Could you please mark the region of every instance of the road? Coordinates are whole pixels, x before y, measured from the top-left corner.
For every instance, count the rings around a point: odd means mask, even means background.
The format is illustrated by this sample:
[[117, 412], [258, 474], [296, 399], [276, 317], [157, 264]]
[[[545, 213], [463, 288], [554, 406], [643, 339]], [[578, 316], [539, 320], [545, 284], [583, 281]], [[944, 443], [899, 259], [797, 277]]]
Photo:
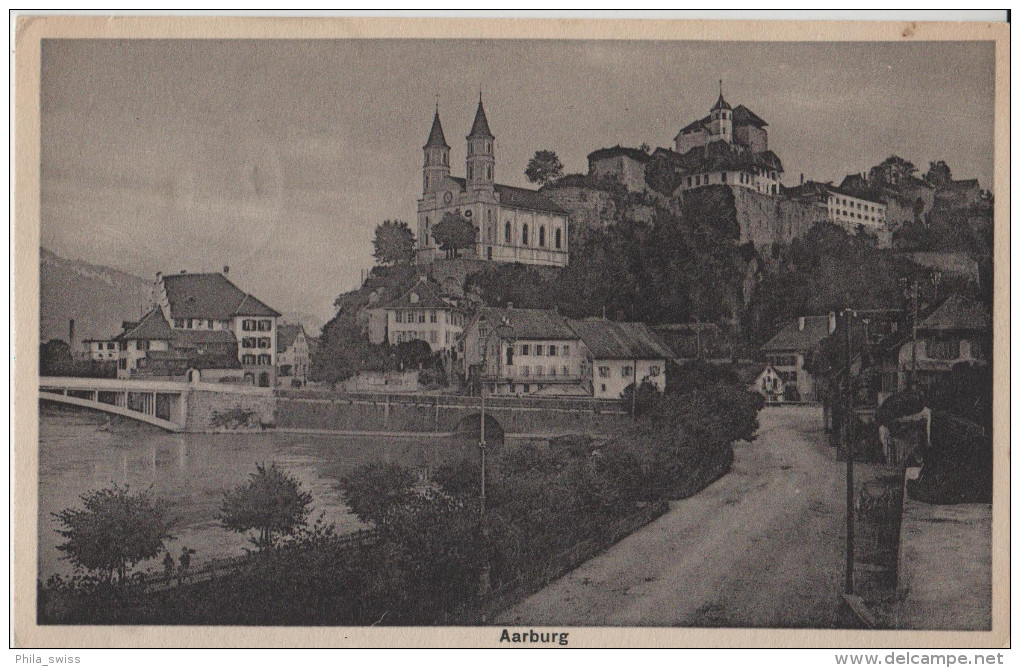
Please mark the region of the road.
[[842, 574], [844, 549], [845, 467], [824, 443], [820, 408], [809, 406], [768, 407], [759, 414], [760, 428], [755, 442], [737, 444], [732, 471], [694, 497], [673, 503], [670, 512], [497, 617], [499, 624], [606, 626], [721, 626], [792, 628], [823, 628], [833, 626]]

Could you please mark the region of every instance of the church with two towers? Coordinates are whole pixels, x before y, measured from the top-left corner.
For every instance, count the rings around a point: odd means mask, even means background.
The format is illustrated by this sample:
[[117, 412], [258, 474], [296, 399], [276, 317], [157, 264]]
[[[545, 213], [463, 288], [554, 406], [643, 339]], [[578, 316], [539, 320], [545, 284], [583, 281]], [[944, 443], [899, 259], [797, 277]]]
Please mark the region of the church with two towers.
[[489, 127], [480, 95], [474, 121], [467, 137], [466, 177], [451, 176], [450, 147], [446, 141], [437, 106], [428, 139], [424, 146], [423, 191], [418, 207], [416, 260], [421, 265], [447, 256], [439, 247], [432, 233], [434, 227], [448, 213], [459, 214], [475, 227], [476, 233], [475, 247], [461, 252], [462, 257], [486, 261], [509, 262], [560, 267], [568, 265], [568, 213], [539, 191], [496, 183], [495, 138]]

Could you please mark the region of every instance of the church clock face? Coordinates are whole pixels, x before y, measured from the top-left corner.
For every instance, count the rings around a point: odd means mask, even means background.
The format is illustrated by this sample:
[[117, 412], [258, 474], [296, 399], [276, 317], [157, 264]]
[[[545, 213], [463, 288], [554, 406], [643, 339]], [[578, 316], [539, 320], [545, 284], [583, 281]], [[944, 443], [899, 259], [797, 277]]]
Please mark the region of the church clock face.
[[448, 191], [444, 194], [444, 203], [449, 204], [452, 202], [453, 196], [452, 192]]

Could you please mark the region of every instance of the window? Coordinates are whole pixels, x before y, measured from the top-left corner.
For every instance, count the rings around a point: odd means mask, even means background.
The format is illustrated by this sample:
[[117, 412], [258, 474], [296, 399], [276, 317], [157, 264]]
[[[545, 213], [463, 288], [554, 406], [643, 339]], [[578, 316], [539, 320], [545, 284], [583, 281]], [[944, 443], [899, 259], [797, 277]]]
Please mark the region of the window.
[[693, 185], [693, 177], [687, 177], [687, 185], [688, 187], [692, 187]]
[[542, 356], [543, 352], [543, 346], [540, 344], [536, 344], [534, 354], [537, 356]]
[[549, 345], [548, 348], [548, 355], [551, 356], [556, 356], [557, 352], [556, 346], [554, 345]]
[[256, 327], [255, 325], [255, 321], [250, 319], [246, 319], [242, 321], [242, 331], [255, 331]]
[[139, 340], [136, 342], [136, 346], [139, 351], [145, 351], [149, 350], [149, 346], [150, 342], [147, 340]]
[[187, 319], [186, 322], [186, 328], [188, 329], [192, 329], [193, 327], [194, 321], [195, 323], [194, 319]]
[[540, 377], [544, 375], [544, 369], [542, 365], [536, 365], [535, 368], [535, 376]]
[[206, 327], [209, 329], [213, 329], [213, 320], [209, 319], [207, 320], [206, 321]]
[[727, 174], [726, 172], [722, 172], [721, 175], [721, 181], [723, 184], [727, 183]]
[[607, 390], [606, 384], [602, 383], [600, 387], [601, 387], [601, 392], [606, 392]]
[[610, 378], [610, 366], [598, 366], [599, 378]]
[[656, 377], [660, 375], [660, 367], [656, 365], [649, 366], [649, 377]]
[[569, 374], [569, 367], [563, 364], [562, 369], [562, 375], [564, 376], [568, 376]]
[[123, 358], [118, 361], [118, 368], [124, 370], [127, 368], [127, 358]]
[[695, 178], [695, 185], [700, 186], [701, 184], [701, 176], [699, 175], [698, 174]]
[[127, 342], [123, 340], [119, 342], [119, 348], [122, 352], [127, 350]]
[[395, 322], [398, 323], [403, 323], [404, 321], [404, 315], [403, 311], [395, 311]]
[[438, 332], [435, 330], [431, 330], [429, 335], [430, 341], [431, 344], [435, 344], [438, 343]]
[[508, 220], [505, 224], [504, 233], [504, 239], [505, 243], [510, 244], [512, 239], [512, 231], [511, 224]]
[[522, 245], [528, 245], [529, 241], [528, 236], [528, 225], [524, 224], [522, 227]]
[[272, 327], [272, 320], [258, 320], [258, 331], [271, 331]]
[[271, 347], [271, 337], [260, 337], [258, 340], [258, 348], [267, 349]]
[[621, 377], [626, 378], [630, 378], [633, 374], [633, 367], [629, 366], [630, 365], [626, 365], [621, 368]]
[[513, 347], [508, 345], [505, 349], [505, 363], [508, 367], [513, 365]]
[[255, 337], [244, 337], [242, 340], [242, 348], [253, 348], [257, 346], [257, 342]]
[[486, 165], [486, 179], [491, 181], [492, 179], [492, 169], [491, 165]]
[[429, 315], [429, 319], [431, 323], [437, 323], [438, 321], [438, 316], [437, 312], [433, 310], [434, 311], [430, 311]]
[[956, 359], [960, 357], [960, 345], [959, 338], [951, 336], [938, 336], [928, 341], [928, 357], [934, 359], [944, 359], [942, 360]]
[[555, 231], [555, 249], [562, 249], [562, 230], [558, 228]]
[[568, 345], [564, 345], [563, 347], [562, 345], [562, 355], [565, 357], [569, 356], [570, 350], [569, 346]]
[[549, 374], [552, 378], [557, 376], [557, 367], [554, 365], [550, 365], [549, 368]]
[[106, 344], [106, 349], [109, 350], [115, 350], [116, 348], [116, 344], [112, 342]]
[[544, 225], [539, 227], [539, 246], [545, 247], [546, 243], [546, 234]]
[[521, 354], [524, 355], [528, 355], [530, 354], [529, 349], [530, 351], [530, 347], [529, 344], [522, 344], [521, 347]]
[[268, 365], [272, 364], [272, 356], [269, 354], [260, 354], [257, 359], [258, 361], [258, 365]]
[[243, 354], [242, 357], [242, 363], [248, 365], [254, 365], [256, 362], [256, 355], [252, 354]]
[[526, 377], [530, 376], [530, 366], [528, 365], [523, 365], [522, 370], [522, 375]]
[[424, 310], [418, 313], [418, 324], [422, 324], [426, 322], [426, 315]]

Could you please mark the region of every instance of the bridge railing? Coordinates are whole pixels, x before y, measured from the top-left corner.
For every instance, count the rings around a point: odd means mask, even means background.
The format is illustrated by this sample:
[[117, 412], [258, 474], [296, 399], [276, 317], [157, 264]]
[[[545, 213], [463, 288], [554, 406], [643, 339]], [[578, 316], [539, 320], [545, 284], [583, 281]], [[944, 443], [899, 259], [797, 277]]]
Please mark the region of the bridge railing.
[[[286, 399], [302, 399], [342, 401], [383, 405], [416, 405], [471, 408], [480, 406], [481, 397], [459, 395], [404, 393], [337, 392], [329, 390], [305, 389], [277, 389], [277, 396]], [[609, 399], [598, 399], [590, 397], [546, 397], [486, 395], [486, 409], [515, 408], [578, 410], [601, 412], [616, 412], [622, 410], [621, 400]]]

